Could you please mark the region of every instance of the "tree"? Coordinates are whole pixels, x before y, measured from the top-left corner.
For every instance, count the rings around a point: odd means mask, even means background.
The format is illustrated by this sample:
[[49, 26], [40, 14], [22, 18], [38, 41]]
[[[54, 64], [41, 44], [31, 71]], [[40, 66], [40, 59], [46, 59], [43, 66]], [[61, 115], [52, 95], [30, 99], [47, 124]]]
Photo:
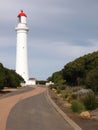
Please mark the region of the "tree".
[[8, 87], [16, 87], [20, 86], [20, 83], [24, 82], [24, 79], [13, 70], [10, 70], [4, 67], [3, 66], [0, 62], [0, 90], [2, 90], [5, 86]]
[[52, 76], [47, 79], [49, 81], [51, 81], [57, 84], [58, 83], [63, 84], [64, 82], [63, 78], [62, 71], [60, 71], [53, 73]]
[[7, 87], [15, 87], [13, 88], [20, 86], [20, 83], [25, 81], [24, 80], [24, 79], [13, 70], [10, 70], [6, 68], [5, 71], [6, 75]]
[[94, 52], [83, 56], [78, 58], [71, 62], [70, 62], [64, 66], [64, 68], [60, 71], [53, 73], [51, 77], [48, 78], [48, 80], [50, 80], [54, 82], [55, 83], [59, 83], [63, 81], [65, 82], [63, 83], [65, 83], [72, 86], [81, 85], [87, 85], [88, 88], [92, 88], [94, 91], [98, 91], [98, 74], [97, 76], [98, 72], [98, 51], [96, 52]]
[[72, 62], [71, 62], [64, 67], [63, 72], [63, 76], [66, 81], [67, 84], [72, 85], [79, 85], [83, 82], [80, 82], [83, 80], [81, 80], [85, 73], [84, 68], [84, 67], [80, 62], [76, 61]]
[[0, 63], [0, 90], [3, 89], [6, 84], [6, 77], [3, 65]]

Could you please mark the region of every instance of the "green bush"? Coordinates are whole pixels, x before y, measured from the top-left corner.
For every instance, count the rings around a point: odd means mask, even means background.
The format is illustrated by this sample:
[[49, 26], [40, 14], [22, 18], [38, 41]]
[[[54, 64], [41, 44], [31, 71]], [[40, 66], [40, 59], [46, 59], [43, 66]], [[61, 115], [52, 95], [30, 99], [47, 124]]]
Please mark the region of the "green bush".
[[58, 87], [57, 89], [57, 93], [60, 94], [61, 92], [61, 91]]
[[73, 93], [72, 95], [72, 99], [77, 99], [77, 95]]
[[65, 90], [66, 88], [66, 86], [64, 85], [62, 85], [60, 86], [59, 87], [60, 90]]
[[62, 93], [62, 96], [64, 100], [68, 97], [68, 94], [66, 93]]
[[85, 106], [86, 109], [88, 110], [92, 110], [96, 108], [96, 98], [94, 94], [93, 93], [89, 93], [85, 95], [86, 96], [81, 97], [81, 100]]
[[85, 107], [83, 103], [78, 100], [73, 100], [72, 103], [72, 107], [71, 107], [73, 112], [78, 112], [79, 113], [85, 110]]

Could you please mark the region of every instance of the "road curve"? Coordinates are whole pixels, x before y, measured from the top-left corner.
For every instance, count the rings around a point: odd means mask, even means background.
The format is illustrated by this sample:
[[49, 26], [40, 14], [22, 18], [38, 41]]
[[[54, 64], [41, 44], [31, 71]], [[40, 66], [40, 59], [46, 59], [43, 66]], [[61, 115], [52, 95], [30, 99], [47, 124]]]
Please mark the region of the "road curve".
[[54, 108], [51, 104], [47, 99], [45, 94], [46, 89], [46, 88], [39, 87], [39, 89], [44, 89], [45, 91], [41, 91], [40, 93], [35, 94], [35, 96], [28, 96], [27, 98], [23, 99], [18, 102], [17, 103], [11, 110], [7, 119], [6, 128], [6, 130], [73, 130], [73, 129], [62, 117]]
[[9, 113], [11, 110], [15, 105], [17, 103], [22, 100], [27, 98], [41, 93], [45, 91], [45, 88], [44, 88], [33, 86], [33, 89], [30, 91], [28, 91], [24, 92], [24, 90], [27, 88], [23, 88], [23, 92], [22, 94], [19, 89], [17, 93], [16, 91], [16, 95], [15, 92], [13, 96], [13, 94], [8, 94], [6, 98], [6, 96], [1, 99], [0, 100], [0, 130], [5, 130], [6, 128], [6, 124]]

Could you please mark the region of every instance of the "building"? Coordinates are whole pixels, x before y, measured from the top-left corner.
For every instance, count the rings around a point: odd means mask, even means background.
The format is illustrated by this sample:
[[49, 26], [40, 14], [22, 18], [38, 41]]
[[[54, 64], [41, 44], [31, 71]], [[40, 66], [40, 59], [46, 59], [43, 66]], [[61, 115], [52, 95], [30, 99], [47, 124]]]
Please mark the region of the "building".
[[24, 78], [24, 79], [26, 83], [26, 85], [27, 85], [29, 81], [28, 70], [28, 60], [27, 45], [27, 35], [29, 30], [27, 24], [27, 16], [23, 11], [22, 9], [20, 13], [19, 13], [17, 17], [18, 17], [18, 23], [16, 28], [15, 29], [17, 33], [17, 41], [16, 56], [16, 73], [17, 73]]
[[27, 85], [36, 85], [36, 79], [34, 78], [29, 78], [28, 83], [27, 81]]

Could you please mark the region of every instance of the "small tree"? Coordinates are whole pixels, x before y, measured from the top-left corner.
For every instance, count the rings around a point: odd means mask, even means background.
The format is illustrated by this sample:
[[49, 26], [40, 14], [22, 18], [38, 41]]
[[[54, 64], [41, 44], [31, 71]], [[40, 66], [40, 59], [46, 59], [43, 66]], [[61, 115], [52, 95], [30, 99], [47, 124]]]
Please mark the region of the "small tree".
[[79, 100], [73, 100], [72, 103], [72, 107], [71, 107], [73, 112], [78, 112], [79, 113], [85, 110], [85, 107], [83, 103]]

